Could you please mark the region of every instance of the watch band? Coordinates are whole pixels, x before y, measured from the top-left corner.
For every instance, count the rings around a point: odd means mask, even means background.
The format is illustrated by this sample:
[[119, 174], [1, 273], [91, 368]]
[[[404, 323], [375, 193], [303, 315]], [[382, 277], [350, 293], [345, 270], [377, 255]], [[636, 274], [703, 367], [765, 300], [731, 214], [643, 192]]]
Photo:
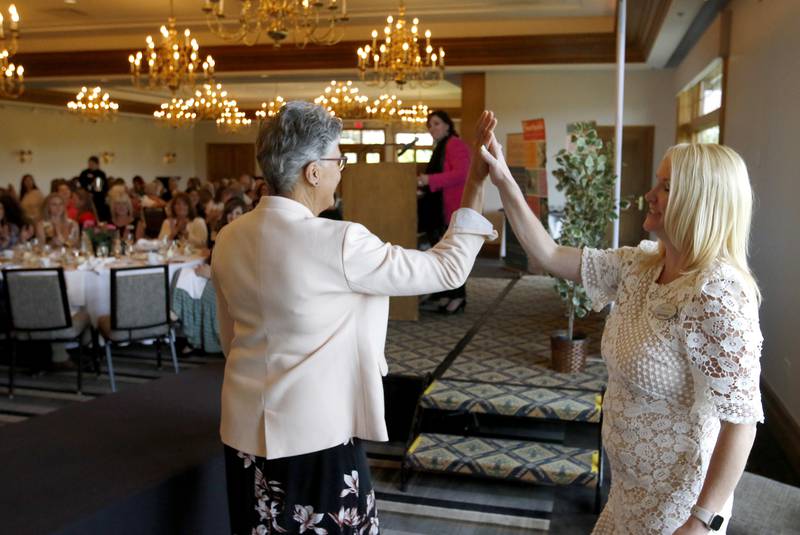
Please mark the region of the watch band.
[[696, 505], [691, 508], [691, 515], [701, 521], [705, 526], [707, 528], [713, 531], [718, 531], [722, 526], [725, 519], [720, 515]]

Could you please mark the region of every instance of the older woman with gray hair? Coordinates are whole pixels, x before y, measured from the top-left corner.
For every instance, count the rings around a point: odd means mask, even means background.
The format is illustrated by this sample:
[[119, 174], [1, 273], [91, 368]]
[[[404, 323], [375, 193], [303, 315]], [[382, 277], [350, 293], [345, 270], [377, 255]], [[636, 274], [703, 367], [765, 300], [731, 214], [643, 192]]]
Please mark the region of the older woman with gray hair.
[[[384, 349], [390, 296], [417, 295], [460, 287], [467, 277], [482, 243], [495, 235], [491, 224], [481, 216], [483, 181], [487, 171], [482, 159], [475, 156], [460, 208], [453, 216], [448, 231], [437, 245], [426, 251], [407, 250], [384, 242], [360, 224], [316, 217], [331, 204], [346, 161], [338, 148], [342, 124], [318, 105], [292, 101], [262, 127], [257, 140], [257, 158], [273, 195], [262, 198], [254, 209], [225, 227], [219, 234], [212, 262], [212, 276], [217, 292], [220, 339], [227, 360], [222, 391], [221, 437], [225, 446], [230, 516], [233, 533], [379, 533], [375, 497], [361, 440], [387, 441], [381, 376], [387, 373]], [[495, 121], [486, 113], [477, 124], [476, 139], [487, 142]]]

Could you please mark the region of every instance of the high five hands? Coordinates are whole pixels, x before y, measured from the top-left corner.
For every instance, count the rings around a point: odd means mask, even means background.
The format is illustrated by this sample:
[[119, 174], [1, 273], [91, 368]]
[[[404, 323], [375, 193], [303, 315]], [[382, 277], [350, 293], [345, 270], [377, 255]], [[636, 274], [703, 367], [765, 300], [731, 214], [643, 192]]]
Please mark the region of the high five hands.
[[474, 148], [481, 161], [481, 176], [489, 175], [493, 184], [498, 187], [503, 183], [509, 180], [513, 181], [502, 151], [502, 147], [495, 136], [494, 131], [497, 125], [497, 119], [492, 111], [484, 111], [479, 120], [476, 126], [475, 144]]

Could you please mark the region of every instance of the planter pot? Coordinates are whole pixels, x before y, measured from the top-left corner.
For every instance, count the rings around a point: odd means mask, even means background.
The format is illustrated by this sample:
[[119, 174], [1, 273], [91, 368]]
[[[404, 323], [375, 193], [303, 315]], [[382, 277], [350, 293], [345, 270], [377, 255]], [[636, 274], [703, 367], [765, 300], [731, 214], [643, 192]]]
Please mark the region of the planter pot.
[[578, 373], [584, 369], [588, 352], [588, 339], [585, 333], [579, 332], [574, 332], [573, 340], [569, 340], [566, 331], [556, 331], [551, 334], [551, 356], [552, 368], [556, 371], [562, 373]]

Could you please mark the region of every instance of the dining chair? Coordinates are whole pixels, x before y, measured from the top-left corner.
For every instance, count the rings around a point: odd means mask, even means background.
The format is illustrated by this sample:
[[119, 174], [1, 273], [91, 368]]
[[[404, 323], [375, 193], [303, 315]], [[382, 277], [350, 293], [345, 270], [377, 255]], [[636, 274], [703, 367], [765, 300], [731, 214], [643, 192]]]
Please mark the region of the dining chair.
[[84, 350], [84, 334], [92, 330], [89, 316], [83, 309], [72, 315], [69, 305], [63, 268], [52, 268], [20, 269], [2, 269], [4, 285], [3, 290], [8, 313], [7, 334], [11, 346], [9, 372], [9, 398], [13, 398], [14, 390], [14, 377], [18, 343], [34, 341], [61, 342], [77, 342], [79, 348], [77, 368], [77, 392], [82, 394], [82, 374]]
[[110, 269], [111, 304], [110, 315], [98, 317], [98, 328], [105, 341], [105, 350], [108, 372], [112, 391], [116, 391], [112, 354], [112, 346], [141, 340], [156, 339], [157, 365], [161, 368], [161, 342], [166, 341], [170, 350], [175, 373], [180, 373], [175, 348], [175, 321], [170, 309], [170, 296], [167, 264], [156, 266], [116, 268]]

